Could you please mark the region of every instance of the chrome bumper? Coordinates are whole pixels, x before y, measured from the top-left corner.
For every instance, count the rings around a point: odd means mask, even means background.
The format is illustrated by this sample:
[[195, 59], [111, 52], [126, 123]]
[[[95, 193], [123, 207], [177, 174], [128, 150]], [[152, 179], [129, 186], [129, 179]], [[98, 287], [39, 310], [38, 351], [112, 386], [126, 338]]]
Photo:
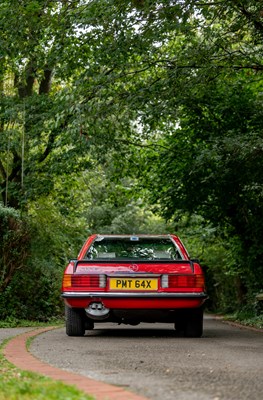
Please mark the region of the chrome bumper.
[[122, 292], [64, 292], [60, 295], [64, 298], [122, 298], [177, 298], [200, 299], [204, 299], [209, 298], [205, 292], [191, 293], [173, 293], [157, 292], [159, 293], [153, 292], [148, 293]]

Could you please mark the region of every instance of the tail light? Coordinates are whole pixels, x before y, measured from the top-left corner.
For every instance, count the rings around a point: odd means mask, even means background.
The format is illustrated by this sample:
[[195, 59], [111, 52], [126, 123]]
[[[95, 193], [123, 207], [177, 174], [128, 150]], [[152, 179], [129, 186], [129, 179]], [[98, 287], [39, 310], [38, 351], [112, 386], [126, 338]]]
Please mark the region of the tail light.
[[83, 289], [87, 290], [92, 289], [105, 288], [106, 286], [106, 275], [77, 275], [65, 274], [63, 278], [63, 290], [83, 290]]
[[163, 288], [204, 288], [205, 284], [203, 275], [199, 274], [200, 275], [162, 275], [161, 282], [162, 289]]

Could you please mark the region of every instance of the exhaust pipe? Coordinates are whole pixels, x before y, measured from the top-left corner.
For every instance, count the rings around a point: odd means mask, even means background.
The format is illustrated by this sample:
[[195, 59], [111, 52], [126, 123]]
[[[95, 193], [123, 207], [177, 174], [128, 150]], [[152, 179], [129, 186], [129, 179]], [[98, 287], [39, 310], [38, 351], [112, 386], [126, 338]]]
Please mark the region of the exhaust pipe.
[[110, 310], [107, 308], [105, 308], [104, 304], [100, 302], [93, 302], [95, 303], [91, 303], [87, 308], [85, 308], [86, 315], [90, 318], [96, 320], [102, 320], [106, 319], [109, 315]]

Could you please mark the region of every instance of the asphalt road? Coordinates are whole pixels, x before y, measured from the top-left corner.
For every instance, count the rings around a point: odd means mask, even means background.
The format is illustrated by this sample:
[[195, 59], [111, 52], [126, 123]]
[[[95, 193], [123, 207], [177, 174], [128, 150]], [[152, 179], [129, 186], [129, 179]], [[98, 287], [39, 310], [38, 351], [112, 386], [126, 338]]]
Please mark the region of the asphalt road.
[[154, 400], [263, 400], [263, 333], [234, 327], [206, 316], [204, 326], [204, 336], [199, 339], [190, 339], [176, 336], [172, 326], [168, 324], [144, 324], [134, 327], [112, 324], [95, 324], [95, 329], [89, 332], [83, 337], [67, 337], [64, 329], [57, 329], [40, 335], [33, 340], [30, 349], [31, 353], [45, 362], [63, 369], [76, 372], [85, 376], [120, 386]]

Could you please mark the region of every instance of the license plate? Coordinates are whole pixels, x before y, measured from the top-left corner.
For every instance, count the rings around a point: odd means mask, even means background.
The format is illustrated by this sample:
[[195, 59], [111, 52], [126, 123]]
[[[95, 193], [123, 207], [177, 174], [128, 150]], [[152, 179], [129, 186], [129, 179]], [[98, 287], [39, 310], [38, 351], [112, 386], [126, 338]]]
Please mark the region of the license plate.
[[158, 288], [158, 281], [157, 279], [137, 278], [110, 278], [110, 282], [109, 287], [110, 290], [129, 290], [152, 291], [156, 291]]

